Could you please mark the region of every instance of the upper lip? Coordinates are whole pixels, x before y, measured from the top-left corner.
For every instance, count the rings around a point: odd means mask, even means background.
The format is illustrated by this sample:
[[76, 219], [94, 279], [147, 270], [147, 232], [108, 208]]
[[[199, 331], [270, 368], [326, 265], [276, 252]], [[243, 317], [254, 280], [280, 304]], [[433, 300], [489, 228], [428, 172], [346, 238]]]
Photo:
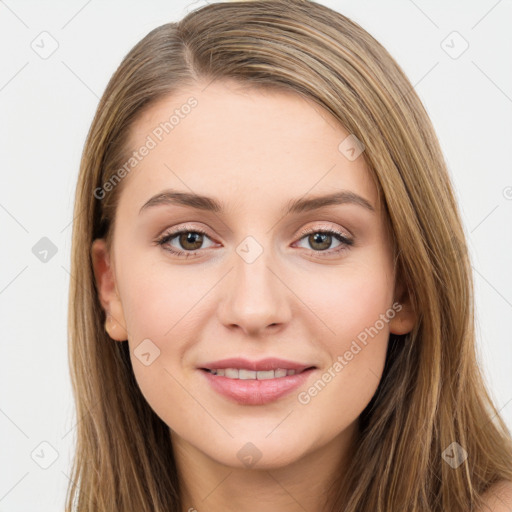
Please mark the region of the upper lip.
[[280, 369], [294, 370], [298, 373], [315, 366], [311, 364], [306, 364], [278, 358], [268, 358], [256, 361], [252, 361], [248, 359], [237, 357], [239, 358], [229, 358], [203, 364], [199, 368], [210, 370], [231, 368], [251, 370], [254, 371], [265, 371]]

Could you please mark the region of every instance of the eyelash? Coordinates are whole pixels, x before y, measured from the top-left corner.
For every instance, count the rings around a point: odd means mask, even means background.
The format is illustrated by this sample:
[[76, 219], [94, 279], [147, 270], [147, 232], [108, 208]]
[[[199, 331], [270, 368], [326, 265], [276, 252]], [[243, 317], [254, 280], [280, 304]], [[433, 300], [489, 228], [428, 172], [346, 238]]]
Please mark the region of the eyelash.
[[[325, 254], [331, 255], [340, 253], [349, 249], [354, 244], [353, 240], [348, 238], [342, 233], [334, 229], [306, 229], [301, 231], [299, 240], [302, 240], [305, 236], [313, 234], [323, 234], [332, 236], [342, 244], [337, 248], [333, 250], [316, 251], [311, 249], [311, 252], [316, 253], [322, 257]], [[156, 245], [163, 246], [182, 233], [196, 233], [201, 234], [210, 238], [206, 232], [199, 228], [185, 226], [184, 228], [170, 233], [166, 233], [156, 240]], [[174, 249], [169, 247], [163, 248], [178, 257], [185, 259], [196, 255], [201, 250], [193, 251], [183, 251]]]

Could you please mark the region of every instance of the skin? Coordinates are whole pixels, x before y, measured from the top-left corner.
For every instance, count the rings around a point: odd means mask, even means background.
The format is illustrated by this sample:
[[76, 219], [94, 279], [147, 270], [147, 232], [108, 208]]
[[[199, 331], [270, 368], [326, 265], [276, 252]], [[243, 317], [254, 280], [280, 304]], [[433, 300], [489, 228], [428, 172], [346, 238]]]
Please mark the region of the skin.
[[[139, 148], [156, 126], [194, 95], [199, 104], [125, 177], [116, 215], [112, 254], [108, 254], [103, 239], [94, 241], [92, 255], [101, 304], [112, 317], [108, 330], [113, 340], [128, 340], [135, 377], [148, 403], [169, 427], [179, 470], [185, 511], [266, 510], [293, 511], [322, 510], [322, 496], [336, 475], [342, 474], [348, 451], [357, 438], [357, 419], [374, 394], [382, 376], [389, 333], [403, 334], [412, 330], [416, 318], [399, 283], [395, 286], [391, 239], [387, 233], [385, 212], [378, 204], [377, 191], [362, 155], [351, 162], [337, 147], [349, 135], [328, 113], [292, 92], [256, 91], [225, 81], [198, 85], [156, 103], [131, 127], [130, 148]], [[315, 365], [317, 369], [300, 389], [267, 405], [240, 405], [216, 393], [196, 366], [206, 362], [239, 355], [255, 360], [274, 356]], [[360, 332], [374, 324], [397, 300], [402, 308], [307, 405], [298, 402], [298, 393], [311, 387], [349, 348]], [[282, 216], [281, 211], [290, 199], [328, 194], [345, 189], [366, 198], [375, 208], [375, 213], [355, 204], [335, 204], [318, 210]], [[168, 188], [213, 197], [225, 205], [225, 211], [214, 213], [178, 205], [160, 205], [138, 212], [148, 199]], [[200, 227], [208, 232], [194, 257], [179, 258], [153, 242], [163, 234], [186, 223], [188, 232]], [[335, 228], [355, 242], [336, 254], [341, 244], [334, 236], [323, 245], [300, 233], [302, 229], [316, 231]], [[249, 265], [235, 250], [247, 236], [252, 236], [264, 251]], [[148, 367], [134, 355], [134, 349], [147, 338], [161, 353]], [[262, 455], [254, 466], [248, 467], [236, 454], [250, 441]], [[179, 236], [167, 244], [183, 252], [194, 245], [180, 245]]]

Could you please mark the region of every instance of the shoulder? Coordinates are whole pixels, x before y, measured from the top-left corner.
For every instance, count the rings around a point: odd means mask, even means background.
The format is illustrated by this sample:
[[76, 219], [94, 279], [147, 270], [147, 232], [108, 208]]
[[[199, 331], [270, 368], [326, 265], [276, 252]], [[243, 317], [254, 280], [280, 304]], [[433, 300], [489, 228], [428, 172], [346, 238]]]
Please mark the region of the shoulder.
[[482, 495], [484, 505], [480, 512], [512, 512], [512, 481], [507, 481], [503, 480], [495, 484]]

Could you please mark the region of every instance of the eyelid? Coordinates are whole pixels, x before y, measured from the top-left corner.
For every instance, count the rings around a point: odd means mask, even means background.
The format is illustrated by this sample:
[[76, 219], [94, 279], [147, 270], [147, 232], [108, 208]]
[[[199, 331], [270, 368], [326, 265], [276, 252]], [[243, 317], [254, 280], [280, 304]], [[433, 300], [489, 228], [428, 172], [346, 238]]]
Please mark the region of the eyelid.
[[[352, 239], [353, 235], [347, 230], [339, 227], [332, 223], [331, 223], [320, 226], [314, 225], [310, 225], [310, 227], [302, 228], [294, 235], [294, 238], [321, 231], [335, 231], [347, 239]], [[198, 232], [207, 236], [212, 239], [215, 238], [210, 235], [206, 229], [190, 224], [186, 223], [183, 225], [178, 225], [178, 227], [166, 229], [156, 238], [160, 238], [172, 234], [178, 234], [184, 231]]]
[[298, 232], [296, 236], [301, 236], [313, 233], [324, 231], [332, 231], [336, 232], [348, 240], [352, 240], [354, 237], [347, 229], [341, 228], [337, 225], [333, 223], [328, 223], [323, 225], [319, 226], [315, 224], [311, 225], [311, 224], [307, 227], [301, 228]]
[[190, 224], [186, 222], [185, 224], [163, 230], [162, 234], [157, 237], [157, 239], [161, 239], [163, 237], [170, 235], [174, 235], [179, 234], [185, 231], [191, 232], [195, 232], [203, 234], [207, 236], [212, 239], [215, 238], [210, 235], [208, 230], [202, 227], [195, 225]]

